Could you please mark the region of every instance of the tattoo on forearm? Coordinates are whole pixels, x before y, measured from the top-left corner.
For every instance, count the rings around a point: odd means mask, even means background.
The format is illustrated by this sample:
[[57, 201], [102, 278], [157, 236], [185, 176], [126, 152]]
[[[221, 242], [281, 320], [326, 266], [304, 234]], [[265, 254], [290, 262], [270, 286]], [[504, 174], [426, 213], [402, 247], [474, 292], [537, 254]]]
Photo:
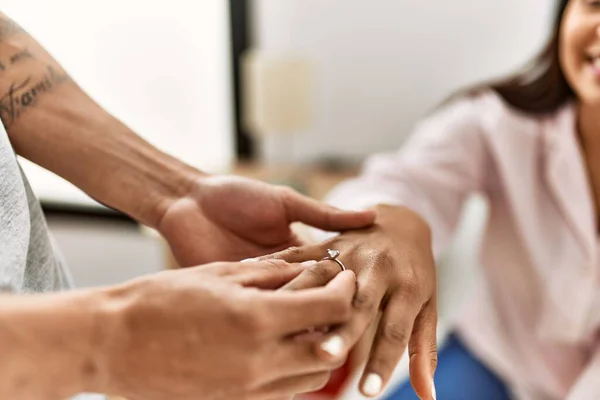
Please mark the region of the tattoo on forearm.
[[34, 80], [31, 76], [20, 82], [13, 82], [7, 92], [0, 96], [0, 118], [7, 128], [13, 123], [29, 108], [33, 107], [37, 103], [37, 99], [42, 95], [49, 92], [58, 85], [70, 80], [70, 77], [65, 73], [56, 71], [53, 67], [49, 66], [45, 75], [40, 80]]
[[29, 51], [28, 49], [25, 49], [18, 52], [10, 57], [10, 64], [15, 64], [22, 60], [27, 59], [33, 58], [33, 56]]
[[24, 50], [19, 50], [15, 53], [9, 56], [7, 55], [4, 60], [0, 59], [0, 73], [1, 73], [9, 69], [13, 65], [17, 64], [22, 61], [30, 59], [35, 59], [35, 56], [27, 49], [22, 49]]
[[13, 35], [24, 32], [24, 29], [20, 27], [17, 23], [6, 17], [0, 17], [0, 41]]
[[[26, 32], [19, 25], [7, 17], [0, 13], [0, 45], [6, 39], [16, 34], [22, 33]], [[27, 48], [19, 51], [17, 53], [0, 61], [0, 73], [6, 70], [13, 64], [17, 63], [22, 60], [29, 58], [34, 58]]]

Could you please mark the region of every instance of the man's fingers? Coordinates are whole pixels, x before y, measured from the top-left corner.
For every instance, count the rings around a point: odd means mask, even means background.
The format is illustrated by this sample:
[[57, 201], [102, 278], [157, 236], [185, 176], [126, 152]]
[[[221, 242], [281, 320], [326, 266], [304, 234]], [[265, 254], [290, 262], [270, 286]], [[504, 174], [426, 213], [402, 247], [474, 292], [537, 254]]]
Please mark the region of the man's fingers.
[[253, 287], [261, 289], [270, 290], [278, 289], [292, 281], [308, 268], [308, 264], [292, 264], [279, 260], [266, 260], [261, 262], [249, 263], [242, 263], [238, 265], [238, 270], [232, 272], [224, 278], [227, 280], [233, 282], [245, 287]]
[[329, 326], [347, 322], [351, 316], [352, 300], [356, 290], [356, 277], [352, 271], [346, 271], [339, 274], [330, 282], [325, 287], [292, 292], [288, 291], [266, 292], [268, 303], [265, 308], [269, 311], [275, 324], [274, 333], [280, 335], [291, 335], [316, 326]]
[[189, 268], [190, 271], [195, 270], [204, 274], [209, 274], [222, 277], [230, 275], [237, 274], [250, 269], [248, 265], [237, 263], [225, 262], [214, 262], [211, 263]]
[[416, 393], [420, 399], [426, 400], [435, 399], [434, 395], [435, 391], [433, 383], [433, 379], [437, 363], [437, 305], [436, 298], [432, 298], [425, 306], [417, 318], [415, 322], [411, 338], [409, 344], [410, 368], [410, 377], [411, 383]]
[[394, 370], [402, 356], [409, 342], [415, 320], [419, 312], [420, 305], [411, 299], [400, 297], [393, 297], [388, 304], [379, 323], [369, 358], [360, 385], [361, 392], [365, 395], [371, 397], [379, 395], [389, 380]]
[[325, 386], [329, 380], [331, 375], [330, 371], [326, 371], [307, 375], [285, 378], [262, 387], [253, 398], [257, 400], [270, 399], [278, 399], [291, 398], [296, 394], [312, 392], [319, 390]]
[[270, 355], [271, 363], [280, 366], [277, 368], [278, 378], [282, 378], [292, 376], [309, 374], [326, 371], [330, 371], [338, 368], [343, 365], [347, 358], [350, 348], [346, 348], [339, 352], [334, 356], [322, 357], [315, 349], [316, 340], [307, 340], [294, 337], [289, 337], [284, 339]]
[[326, 250], [323, 249], [321, 244], [314, 245], [310, 245], [301, 247], [292, 247], [282, 251], [264, 256], [251, 260], [252, 261], [258, 261], [270, 259], [274, 259], [283, 260], [290, 263], [298, 263], [306, 261], [319, 260], [327, 256]]
[[281, 287], [281, 290], [299, 290], [324, 286], [342, 271], [339, 265], [335, 261], [329, 260], [324, 260], [306, 268], [288, 283]]
[[339, 231], [362, 228], [373, 224], [375, 219], [375, 212], [370, 210], [354, 212], [340, 210], [310, 198], [303, 196], [293, 190], [285, 188], [283, 193], [284, 205], [290, 222], [301, 222], [317, 228], [329, 231]]

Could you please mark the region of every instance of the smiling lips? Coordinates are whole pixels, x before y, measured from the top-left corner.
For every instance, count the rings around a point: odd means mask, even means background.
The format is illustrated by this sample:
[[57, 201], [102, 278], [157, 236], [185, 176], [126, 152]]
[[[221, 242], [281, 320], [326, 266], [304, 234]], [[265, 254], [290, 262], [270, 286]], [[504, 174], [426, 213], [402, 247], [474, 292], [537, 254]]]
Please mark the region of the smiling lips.
[[587, 56], [586, 57], [586, 62], [590, 64], [591, 67], [593, 72], [596, 76], [596, 77], [600, 79], [600, 48], [596, 48], [593, 50], [588, 52]]

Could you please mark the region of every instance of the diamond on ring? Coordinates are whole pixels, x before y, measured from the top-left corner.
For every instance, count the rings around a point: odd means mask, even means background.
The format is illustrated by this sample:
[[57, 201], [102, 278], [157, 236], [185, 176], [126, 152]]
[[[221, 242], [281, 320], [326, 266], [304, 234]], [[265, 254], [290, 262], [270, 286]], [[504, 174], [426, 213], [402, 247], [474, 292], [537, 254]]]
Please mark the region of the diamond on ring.
[[327, 249], [328, 256], [332, 259], [336, 259], [340, 254], [339, 250]]
[[336, 262], [340, 267], [342, 271], [345, 271], [346, 269], [345, 265], [338, 258], [340, 254], [339, 250], [327, 249], [327, 253], [328, 255], [321, 260], [330, 260]]

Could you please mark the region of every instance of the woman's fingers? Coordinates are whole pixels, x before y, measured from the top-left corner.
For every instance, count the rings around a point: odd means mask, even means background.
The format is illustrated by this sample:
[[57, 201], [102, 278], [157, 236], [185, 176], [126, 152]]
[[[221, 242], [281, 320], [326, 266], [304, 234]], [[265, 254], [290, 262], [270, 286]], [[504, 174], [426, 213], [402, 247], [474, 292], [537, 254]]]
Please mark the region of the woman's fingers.
[[[287, 290], [297, 290], [318, 287], [325, 285], [338, 274], [342, 271], [341, 266], [334, 260], [322, 260], [329, 255], [326, 247], [322, 244], [294, 247], [255, 259], [245, 260], [247, 262], [253, 261], [276, 260], [283, 260], [289, 263], [303, 263], [307, 268], [294, 279], [281, 288]], [[353, 255], [341, 255], [337, 257], [346, 267], [346, 263], [350, 269], [351, 267], [349, 260]], [[310, 263], [316, 263], [311, 266]]]
[[328, 354], [330, 358], [337, 352], [343, 352], [353, 348], [368, 329], [371, 324], [377, 317], [380, 304], [386, 289], [385, 282], [371, 278], [373, 272], [365, 271], [358, 279], [358, 290], [353, 300], [352, 309], [352, 318], [346, 323], [330, 331], [321, 341], [318, 346], [318, 350], [325, 358]]
[[420, 399], [427, 400], [435, 399], [435, 387], [433, 381], [435, 370], [437, 366], [437, 302], [435, 297], [426, 304], [417, 318], [415, 323], [409, 345], [410, 369], [410, 379], [413, 387]]
[[388, 382], [394, 370], [405, 351], [409, 342], [415, 321], [419, 313], [421, 306], [418, 298], [410, 296], [397, 296], [391, 298], [379, 323], [371, 351], [361, 381], [360, 388], [362, 393], [367, 396], [372, 397], [379, 395]]

